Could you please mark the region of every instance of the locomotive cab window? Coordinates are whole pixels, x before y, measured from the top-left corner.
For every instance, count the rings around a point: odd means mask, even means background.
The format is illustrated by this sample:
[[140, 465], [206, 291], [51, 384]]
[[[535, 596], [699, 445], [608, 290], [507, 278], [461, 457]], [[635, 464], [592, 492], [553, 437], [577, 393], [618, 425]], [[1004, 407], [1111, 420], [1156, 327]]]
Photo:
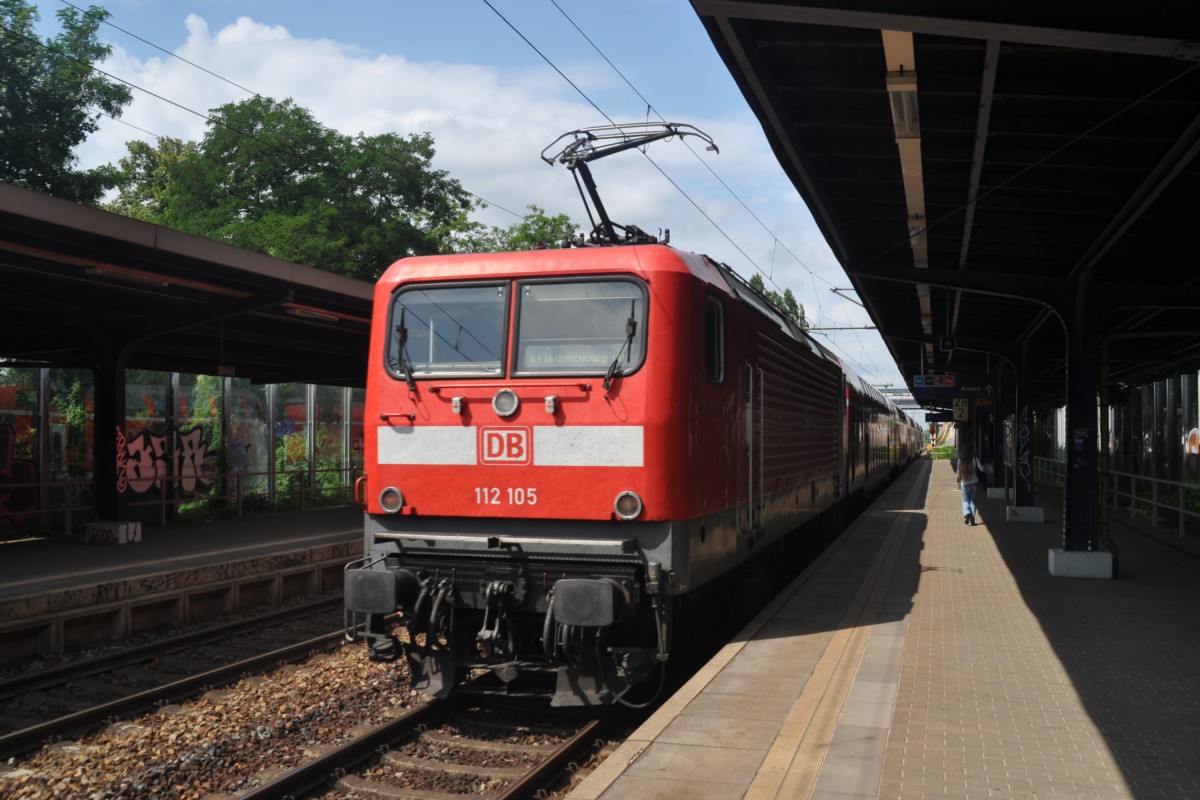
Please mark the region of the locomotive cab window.
[[646, 328], [645, 321], [645, 293], [640, 284], [627, 280], [602, 280], [596, 281], [541, 283], [525, 283], [520, 286], [515, 374], [627, 375], [639, 368], [645, 357]]
[[408, 380], [434, 376], [493, 376], [502, 374], [509, 289], [507, 285], [431, 286], [408, 288], [397, 294], [393, 306], [387, 354], [387, 366], [396, 377]]
[[725, 365], [724, 318], [723, 307], [718, 299], [711, 297], [706, 297], [704, 321], [705, 329], [705, 369], [707, 379], [714, 384], [723, 382]]

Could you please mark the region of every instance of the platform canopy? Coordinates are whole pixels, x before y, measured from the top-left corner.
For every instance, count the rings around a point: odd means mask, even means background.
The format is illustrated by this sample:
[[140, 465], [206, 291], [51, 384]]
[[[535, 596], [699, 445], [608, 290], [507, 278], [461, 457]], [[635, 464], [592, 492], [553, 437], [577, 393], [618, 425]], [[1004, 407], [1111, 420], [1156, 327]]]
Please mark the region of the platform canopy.
[[372, 290], [371, 284], [8, 185], [0, 184], [0, 357], [22, 366], [94, 367], [103, 355], [96, 348], [119, 345], [127, 351], [126, 368], [213, 375], [226, 374], [260, 383], [299, 382], [359, 387], [365, 383]]
[[1096, 336], [1091, 352], [1109, 385], [1200, 366], [1200, 31], [1200, 4], [1190, 0], [1149, 3], [959, 2], [691, 0], [700, 18], [889, 348], [910, 387], [918, 376], [1005, 370], [1025, 353], [1037, 403], [1060, 403], [1064, 395], [1069, 336]]

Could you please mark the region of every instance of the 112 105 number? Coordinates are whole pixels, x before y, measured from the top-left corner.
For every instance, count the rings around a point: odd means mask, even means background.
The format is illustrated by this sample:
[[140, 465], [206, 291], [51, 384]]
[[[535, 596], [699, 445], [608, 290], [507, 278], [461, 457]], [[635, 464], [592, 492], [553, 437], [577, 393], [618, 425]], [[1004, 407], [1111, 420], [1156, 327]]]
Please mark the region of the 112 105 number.
[[476, 487], [474, 491], [476, 505], [535, 505], [537, 501], [537, 489], [533, 487], [526, 488], [516, 487]]

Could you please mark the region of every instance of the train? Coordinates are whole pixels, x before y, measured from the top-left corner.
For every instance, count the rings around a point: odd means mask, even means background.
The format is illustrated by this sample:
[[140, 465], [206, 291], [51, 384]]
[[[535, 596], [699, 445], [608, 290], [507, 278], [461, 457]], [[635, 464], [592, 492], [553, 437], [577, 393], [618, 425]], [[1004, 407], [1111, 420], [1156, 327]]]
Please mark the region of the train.
[[521, 675], [546, 675], [553, 706], [643, 703], [660, 691], [689, 620], [755, 586], [755, 570], [786, 560], [805, 524], [861, 505], [919, 454], [923, 433], [914, 422], [725, 264], [651, 240], [633, 228], [634, 243], [497, 253], [418, 256], [397, 261], [376, 284], [364, 416], [365, 471], [355, 490], [365, 508], [365, 554], [344, 573], [348, 635], [366, 642], [370, 659], [407, 661], [414, 690], [446, 697], [459, 677], [485, 669], [506, 686]]

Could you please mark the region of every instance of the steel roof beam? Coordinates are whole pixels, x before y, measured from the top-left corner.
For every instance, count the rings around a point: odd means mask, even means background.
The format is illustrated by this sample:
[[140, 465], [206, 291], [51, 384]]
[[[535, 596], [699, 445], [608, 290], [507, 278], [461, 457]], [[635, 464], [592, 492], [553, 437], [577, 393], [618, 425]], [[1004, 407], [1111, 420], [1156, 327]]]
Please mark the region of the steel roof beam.
[[[1130, 14], [1117, 17], [1111, 24], [1112, 30], [1080, 30], [984, 19], [954, 19], [877, 11], [870, 2], [839, 2], [836, 7], [793, 5], [733, 0], [691, 0], [697, 14], [722, 19], [737, 19], [880, 30], [893, 30], [950, 37], [1004, 41], [1008, 42], [1172, 58], [1176, 58], [1187, 52], [1188, 40], [1166, 35], [1136, 35], [1122, 32], [1118, 29], [1150, 24], [1146, 14], [1130, 4]], [[1063, 6], [1068, 14], [1078, 15], [1078, 8]], [[954, 10], [967, 14], [972, 10], [968, 5]], [[1010, 18], [1019, 19], [1019, 11], [1008, 11]], [[1100, 25], [1094, 17], [1089, 19], [1089, 25]]]

